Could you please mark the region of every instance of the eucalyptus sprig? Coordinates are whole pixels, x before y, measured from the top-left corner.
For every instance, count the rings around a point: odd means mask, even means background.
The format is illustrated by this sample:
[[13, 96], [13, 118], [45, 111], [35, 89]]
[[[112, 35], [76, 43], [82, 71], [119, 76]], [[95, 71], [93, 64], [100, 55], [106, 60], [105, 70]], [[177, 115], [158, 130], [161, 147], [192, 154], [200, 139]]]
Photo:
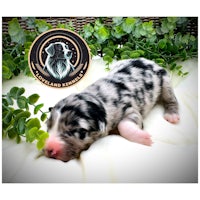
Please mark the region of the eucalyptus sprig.
[[[2, 135], [3, 137], [7, 137], [11, 139], [16, 139], [17, 144], [21, 141], [21, 137], [25, 137], [26, 141], [32, 143], [33, 141], [37, 141], [37, 147], [39, 150], [43, 148], [45, 143], [45, 141], [48, 137], [48, 133], [42, 130], [41, 129], [41, 125], [40, 121], [44, 122], [46, 120], [48, 112], [44, 112], [40, 109], [45, 105], [43, 104], [36, 104], [40, 96], [37, 94], [33, 94], [27, 97], [24, 96], [25, 89], [23, 88], [14, 87], [10, 89], [10, 90], [7, 94], [3, 95], [2, 96], [2, 128], [3, 126]], [[33, 106], [33, 114], [35, 115], [39, 113], [40, 111], [41, 115], [39, 120], [37, 117], [31, 118], [32, 114], [30, 111], [30, 106]]]

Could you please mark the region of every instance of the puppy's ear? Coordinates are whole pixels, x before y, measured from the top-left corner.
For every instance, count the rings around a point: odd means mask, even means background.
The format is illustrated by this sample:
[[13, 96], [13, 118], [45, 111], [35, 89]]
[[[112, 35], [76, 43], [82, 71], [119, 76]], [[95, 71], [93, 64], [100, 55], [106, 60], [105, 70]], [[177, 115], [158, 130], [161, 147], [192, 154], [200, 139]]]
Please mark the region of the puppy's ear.
[[46, 49], [45, 47], [45, 50], [50, 56], [54, 56], [55, 52], [54, 44], [50, 44]]

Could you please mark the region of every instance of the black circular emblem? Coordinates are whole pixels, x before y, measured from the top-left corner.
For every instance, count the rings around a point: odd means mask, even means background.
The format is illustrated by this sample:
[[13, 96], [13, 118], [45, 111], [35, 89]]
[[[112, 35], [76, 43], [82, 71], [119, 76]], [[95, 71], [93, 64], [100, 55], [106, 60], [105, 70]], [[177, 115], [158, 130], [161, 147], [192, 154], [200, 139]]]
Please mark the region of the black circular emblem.
[[69, 86], [74, 84], [82, 78], [86, 72], [89, 66], [90, 62], [90, 58], [89, 49], [85, 41], [76, 33], [72, 31], [64, 29], [53, 29], [43, 33], [36, 38], [32, 45], [30, 49], [29, 56], [29, 65], [32, 72], [35, 77], [40, 81], [48, 86], [60, 88]]

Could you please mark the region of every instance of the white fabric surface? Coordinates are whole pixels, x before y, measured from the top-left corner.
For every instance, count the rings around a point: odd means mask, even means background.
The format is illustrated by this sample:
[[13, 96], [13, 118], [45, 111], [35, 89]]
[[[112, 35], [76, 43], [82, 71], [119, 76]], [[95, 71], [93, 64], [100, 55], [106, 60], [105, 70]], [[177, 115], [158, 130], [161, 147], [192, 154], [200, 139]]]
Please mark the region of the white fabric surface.
[[[85, 183], [101, 182], [142, 183], [192, 183], [198, 181], [198, 66], [196, 58], [182, 63], [185, 71], [189, 71], [189, 75], [183, 78], [172, 75], [172, 82], [176, 96], [180, 105], [180, 123], [176, 125], [171, 124], [163, 119], [163, 106], [157, 105], [144, 120], [144, 129], [148, 131], [152, 136], [154, 144], [150, 147], [130, 142], [123, 138], [117, 135], [108, 136], [97, 141], [86, 151], [81, 154], [80, 160], [72, 160], [66, 163], [61, 161], [42, 157], [35, 159], [38, 153], [35, 144], [28, 144], [24, 142], [17, 144], [13, 140], [2, 139], [2, 182], [45, 183], [49, 182], [54, 183], [72, 183], [76, 182]], [[92, 60], [91, 65], [85, 77], [75, 85], [64, 89], [56, 89], [45, 86], [35, 79], [26, 77], [22, 75], [15, 77], [11, 80], [3, 82], [3, 95], [14, 86], [26, 88], [26, 96], [36, 93], [40, 95], [39, 103], [45, 103], [45, 110], [52, 106], [61, 99], [74, 92], [78, 92], [99, 78], [106, 75], [104, 62], [99, 57]]]

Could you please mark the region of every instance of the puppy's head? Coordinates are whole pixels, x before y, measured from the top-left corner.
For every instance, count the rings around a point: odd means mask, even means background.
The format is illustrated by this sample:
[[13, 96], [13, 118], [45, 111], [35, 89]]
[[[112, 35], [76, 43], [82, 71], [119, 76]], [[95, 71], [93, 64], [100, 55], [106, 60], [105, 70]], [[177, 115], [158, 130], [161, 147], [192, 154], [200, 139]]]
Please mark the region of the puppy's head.
[[78, 94], [76, 95], [71, 95], [65, 99], [59, 102], [51, 111], [51, 115], [47, 123], [48, 131], [50, 135], [46, 142], [44, 150], [46, 156], [64, 161], [68, 161], [75, 158], [78, 158], [81, 152], [81, 151], [85, 150], [97, 139], [102, 136], [105, 131], [106, 123], [106, 114], [104, 109], [102, 105], [96, 100], [92, 97], [85, 94]]
[[60, 42], [56, 42], [54, 43], [49, 45], [45, 50], [49, 56], [54, 58], [55, 59], [71, 59], [72, 55], [72, 51], [70, 50], [69, 49], [68, 45], [64, 44], [66, 43]]

